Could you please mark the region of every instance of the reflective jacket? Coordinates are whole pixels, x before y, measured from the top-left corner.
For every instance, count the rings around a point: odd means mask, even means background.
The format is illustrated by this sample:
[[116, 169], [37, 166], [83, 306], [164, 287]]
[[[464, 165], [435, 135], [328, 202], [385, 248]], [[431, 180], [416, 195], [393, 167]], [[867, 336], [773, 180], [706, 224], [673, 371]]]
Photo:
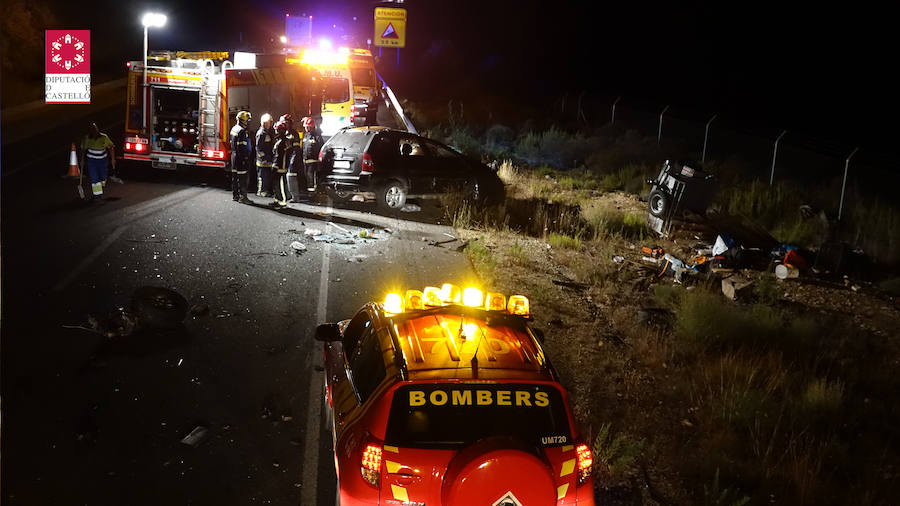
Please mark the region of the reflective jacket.
[[302, 168], [301, 147], [301, 142], [302, 136], [297, 131], [292, 129], [286, 132], [284, 140], [284, 148], [286, 152], [285, 156], [286, 160], [284, 165], [281, 167], [283, 170], [296, 169], [290, 172], [297, 172], [297, 168]]
[[275, 140], [275, 132], [273, 128], [266, 129], [261, 126], [256, 133], [255, 145], [256, 151], [256, 165], [260, 167], [272, 167], [275, 159], [274, 148]]
[[250, 135], [247, 128], [239, 123], [232, 128], [230, 135], [232, 170], [244, 172], [249, 169], [252, 158], [252, 148]]

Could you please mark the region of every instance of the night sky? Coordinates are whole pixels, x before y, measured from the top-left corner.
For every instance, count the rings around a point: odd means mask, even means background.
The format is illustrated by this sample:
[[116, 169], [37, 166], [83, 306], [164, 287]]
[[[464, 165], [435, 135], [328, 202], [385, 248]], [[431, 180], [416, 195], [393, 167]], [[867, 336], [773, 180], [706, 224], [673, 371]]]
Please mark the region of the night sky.
[[[428, 93], [434, 83], [453, 82], [461, 73], [478, 82], [485, 93], [548, 98], [566, 92], [585, 92], [597, 97], [625, 96], [627, 100], [651, 106], [670, 104], [683, 115], [703, 116], [714, 113], [772, 130], [786, 128], [848, 143], [860, 142], [886, 150], [896, 129], [889, 126], [898, 108], [892, 71], [897, 57], [887, 14], [866, 5], [821, 3], [794, 6], [784, 2], [592, 2], [589, 7], [571, 2], [440, 0], [411, 0], [402, 5], [408, 9], [407, 47], [401, 54], [401, 70], [408, 81], [422, 85], [410, 94]], [[140, 13], [152, 9], [168, 14], [168, 27], [151, 32], [151, 48], [194, 49], [259, 49], [283, 31], [283, 14], [314, 14], [316, 23], [350, 25], [355, 14], [361, 33], [370, 34], [373, 9], [379, 2], [352, 0], [310, 1], [259, 0], [211, 2], [121, 2], [109, 0], [87, 3], [35, 1], [49, 5], [65, 26], [92, 29], [94, 72], [113, 72], [127, 58], [139, 59], [141, 50]], [[448, 58], [454, 65], [433, 65]]]

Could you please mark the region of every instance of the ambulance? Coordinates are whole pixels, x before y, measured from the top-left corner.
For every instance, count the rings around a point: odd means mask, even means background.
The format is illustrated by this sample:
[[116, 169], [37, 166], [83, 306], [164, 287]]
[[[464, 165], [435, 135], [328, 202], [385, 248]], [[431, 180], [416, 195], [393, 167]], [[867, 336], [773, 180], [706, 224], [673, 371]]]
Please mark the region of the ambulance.
[[378, 79], [375, 68], [374, 59], [370, 51], [365, 49], [353, 48], [350, 52], [348, 62], [353, 82], [354, 102], [353, 119], [356, 126], [377, 125], [378, 97]]
[[321, 109], [319, 126], [323, 136], [329, 137], [343, 128], [352, 126], [353, 122], [352, 116], [354, 103], [353, 78], [348, 64], [350, 52], [348, 48], [341, 47], [336, 51], [325, 49], [307, 48], [298, 50], [298, 56], [286, 58], [288, 62], [306, 68], [321, 80], [319, 87], [321, 91]]
[[150, 53], [147, 60], [146, 87], [143, 86], [144, 70], [142, 61], [127, 61], [126, 111], [123, 158], [127, 160], [150, 163], [154, 168], [175, 169], [179, 167], [216, 167], [230, 170], [230, 153], [228, 136], [237, 112], [246, 110], [252, 113], [250, 128], [254, 133], [259, 126], [259, 119], [266, 111], [276, 118], [287, 112], [298, 118], [320, 110], [321, 78], [308, 68], [288, 63], [284, 55], [258, 55], [251, 53], [236, 53], [232, 59], [228, 52], [205, 52], [162, 51]]

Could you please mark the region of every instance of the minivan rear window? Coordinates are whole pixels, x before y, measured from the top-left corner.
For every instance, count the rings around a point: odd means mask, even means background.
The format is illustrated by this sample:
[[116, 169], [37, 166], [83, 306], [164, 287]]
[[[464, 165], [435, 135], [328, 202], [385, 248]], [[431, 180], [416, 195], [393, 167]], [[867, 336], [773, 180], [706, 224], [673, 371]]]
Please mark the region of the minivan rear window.
[[360, 154], [364, 150], [368, 140], [371, 136], [361, 131], [344, 131], [332, 136], [327, 143], [325, 147], [342, 149], [349, 152]]
[[482, 384], [443, 383], [403, 385], [394, 392], [384, 443], [394, 446], [424, 448], [461, 448], [486, 437], [507, 436], [544, 447], [572, 444], [567, 412], [560, 393], [555, 387], [541, 384]]

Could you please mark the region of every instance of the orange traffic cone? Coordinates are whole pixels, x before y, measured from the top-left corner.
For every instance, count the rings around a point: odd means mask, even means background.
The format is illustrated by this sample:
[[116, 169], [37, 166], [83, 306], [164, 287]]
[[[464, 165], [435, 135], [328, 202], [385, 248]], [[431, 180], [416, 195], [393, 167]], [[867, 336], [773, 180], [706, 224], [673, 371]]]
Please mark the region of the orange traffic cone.
[[80, 173], [78, 165], [76, 149], [74, 141], [71, 146], [69, 165], [67, 176], [68, 177], [76, 178], [80, 177]]

